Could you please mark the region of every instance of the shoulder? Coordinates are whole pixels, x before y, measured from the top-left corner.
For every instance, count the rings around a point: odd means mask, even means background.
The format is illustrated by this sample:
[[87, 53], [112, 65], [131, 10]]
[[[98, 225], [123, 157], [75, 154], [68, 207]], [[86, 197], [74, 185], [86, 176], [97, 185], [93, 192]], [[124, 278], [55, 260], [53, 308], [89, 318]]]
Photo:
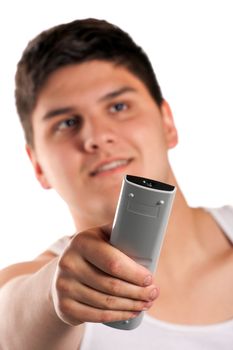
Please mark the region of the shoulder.
[[227, 205], [226, 205], [219, 208], [206, 208], [206, 209], [214, 218], [225, 234], [230, 240], [233, 244], [233, 206]]

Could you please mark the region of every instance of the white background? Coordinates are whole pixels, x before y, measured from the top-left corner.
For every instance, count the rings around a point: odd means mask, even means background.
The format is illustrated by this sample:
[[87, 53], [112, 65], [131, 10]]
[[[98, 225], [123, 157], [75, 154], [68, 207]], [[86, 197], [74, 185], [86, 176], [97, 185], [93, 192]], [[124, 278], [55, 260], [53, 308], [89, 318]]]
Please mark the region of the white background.
[[31, 166], [24, 150], [24, 138], [17, 117], [14, 104], [14, 76], [16, 65], [27, 42], [41, 31], [54, 25], [80, 18], [94, 17], [106, 19], [118, 25], [130, 33], [137, 43], [141, 45], [150, 56], [164, 95], [171, 105], [179, 133], [180, 142], [177, 148], [169, 154], [176, 175], [190, 205], [195, 206], [219, 206], [228, 203], [233, 205], [233, 168], [232, 163], [233, 139], [232, 135], [233, 105], [233, 12], [231, 0], [186, 0], [134, 1], [126, 0], [70, 1], [8, 1], [0, 6], [0, 179], [0, 268], [15, 262], [32, 259], [60, 236], [73, 233], [73, 224], [65, 205], [53, 191], [42, 190], [35, 180]]

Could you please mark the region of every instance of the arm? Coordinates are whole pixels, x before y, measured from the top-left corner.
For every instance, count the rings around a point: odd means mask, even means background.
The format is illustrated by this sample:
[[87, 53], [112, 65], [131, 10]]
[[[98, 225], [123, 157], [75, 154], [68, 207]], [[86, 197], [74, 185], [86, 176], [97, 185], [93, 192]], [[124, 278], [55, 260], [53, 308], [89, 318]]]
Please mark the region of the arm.
[[[36, 270], [35, 264], [40, 264], [38, 260], [25, 268], [15, 277], [8, 281], [0, 290], [0, 348], [6, 349], [17, 350], [22, 348], [26, 350], [42, 350], [46, 349], [55, 350], [76, 350], [81, 343], [84, 330], [83, 322], [108, 322], [128, 319], [137, 316], [139, 312], [149, 308], [156, 297], [150, 294], [156, 289], [152, 282], [151, 273], [145, 268], [137, 263], [109, 244], [109, 235], [110, 229], [106, 227], [97, 227], [80, 233], [73, 237], [68, 247], [60, 257], [52, 258], [43, 265], [39, 270], [27, 275], [28, 271]], [[15, 276], [16, 266], [10, 274]], [[8, 273], [12, 269], [8, 267]]]
[[50, 295], [50, 290], [51, 282], [55, 272], [58, 258], [55, 258], [50, 252], [42, 255], [34, 261], [25, 263], [15, 264], [1, 271], [0, 276], [0, 315], [0, 348], [14, 350], [23, 349], [27, 350], [31, 349], [35, 350], [50, 349], [50, 350], [77, 349], [79, 343], [80, 343], [83, 331], [83, 326], [76, 327], [72, 327], [62, 322], [55, 312]]

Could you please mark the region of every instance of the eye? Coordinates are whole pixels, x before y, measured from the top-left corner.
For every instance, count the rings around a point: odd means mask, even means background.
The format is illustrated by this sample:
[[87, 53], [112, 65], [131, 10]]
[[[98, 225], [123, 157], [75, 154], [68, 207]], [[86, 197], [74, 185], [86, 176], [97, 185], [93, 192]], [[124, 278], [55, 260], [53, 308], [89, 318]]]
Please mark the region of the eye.
[[80, 118], [78, 116], [74, 116], [63, 120], [57, 124], [56, 129], [57, 130], [61, 131], [67, 129], [71, 129], [76, 128], [80, 126], [81, 122]]
[[116, 103], [110, 107], [110, 111], [114, 113], [117, 112], [123, 111], [127, 109], [128, 107], [126, 103], [119, 102], [121, 103]]

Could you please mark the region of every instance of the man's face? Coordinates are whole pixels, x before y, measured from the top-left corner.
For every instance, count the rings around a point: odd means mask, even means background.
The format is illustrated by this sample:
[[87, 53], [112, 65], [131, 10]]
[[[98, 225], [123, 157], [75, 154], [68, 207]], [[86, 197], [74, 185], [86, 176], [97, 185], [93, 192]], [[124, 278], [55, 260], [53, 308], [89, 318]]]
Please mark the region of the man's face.
[[176, 132], [168, 105], [165, 102], [160, 110], [142, 82], [122, 66], [117, 66], [104, 61], [92, 61], [77, 65], [71, 65], [60, 69], [51, 75], [39, 95], [32, 117], [32, 122], [34, 134], [34, 149], [27, 148], [38, 179], [45, 188], [53, 187], [67, 203], [74, 217], [98, 224], [112, 219], [114, 213], [122, 179], [125, 174], [135, 175], [152, 178], [160, 181], [169, 182], [170, 176], [170, 169], [167, 157], [167, 150], [176, 144]]

